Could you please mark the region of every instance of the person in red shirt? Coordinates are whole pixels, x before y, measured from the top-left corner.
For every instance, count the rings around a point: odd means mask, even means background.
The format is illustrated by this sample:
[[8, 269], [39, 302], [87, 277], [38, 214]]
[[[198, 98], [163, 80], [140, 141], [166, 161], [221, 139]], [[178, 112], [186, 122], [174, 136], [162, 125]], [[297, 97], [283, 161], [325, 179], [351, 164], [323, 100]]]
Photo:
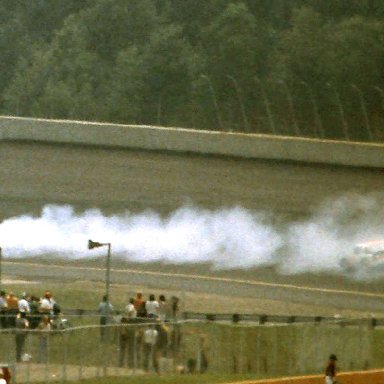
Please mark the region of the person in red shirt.
[[1, 372], [0, 370], [0, 374], [2, 374], [2, 378], [4, 379], [7, 384], [10, 384], [11, 376], [10, 372], [8, 367], [2, 367]]
[[137, 293], [133, 303], [135, 309], [137, 312], [142, 305], [143, 305], [144, 301], [142, 297], [142, 293]]
[[325, 384], [336, 384], [336, 364], [337, 358], [335, 354], [331, 354], [329, 358], [328, 364], [326, 368], [325, 375]]

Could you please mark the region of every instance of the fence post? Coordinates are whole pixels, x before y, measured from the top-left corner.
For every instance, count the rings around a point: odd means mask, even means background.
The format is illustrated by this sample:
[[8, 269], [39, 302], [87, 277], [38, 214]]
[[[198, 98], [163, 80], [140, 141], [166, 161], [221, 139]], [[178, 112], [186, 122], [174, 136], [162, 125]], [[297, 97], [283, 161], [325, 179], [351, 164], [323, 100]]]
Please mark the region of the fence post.
[[130, 351], [130, 353], [133, 353], [133, 366], [132, 370], [133, 374], [135, 374], [137, 369], [138, 360], [137, 351], [137, 326], [132, 325], [133, 328], [134, 326], [134, 333], [133, 346], [133, 350]]
[[59, 331], [63, 333], [64, 347], [63, 359], [62, 376], [62, 380], [60, 381], [64, 382], [67, 381], [67, 361], [68, 345], [68, 341], [69, 337], [68, 332], [64, 330], [65, 331]]
[[257, 327], [257, 331], [256, 346], [257, 359], [256, 370], [257, 376], [260, 376], [260, 327]]
[[79, 367], [79, 371], [78, 380], [82, 380], [83, 370], [83, 362], [82, 349], [83, 339], [83, 335], [82, 333], [83, 329], [79, 330], [80, 335], [79, 336], [81, 341], [79, 345], [78, 353], [79, 353], [78, 357]]

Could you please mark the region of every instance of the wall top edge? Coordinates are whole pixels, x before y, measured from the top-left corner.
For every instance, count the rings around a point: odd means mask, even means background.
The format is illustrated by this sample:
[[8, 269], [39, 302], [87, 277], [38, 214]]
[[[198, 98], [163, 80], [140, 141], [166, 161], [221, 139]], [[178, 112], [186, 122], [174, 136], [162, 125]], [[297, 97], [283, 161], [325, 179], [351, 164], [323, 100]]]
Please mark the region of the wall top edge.
[[205, 130], [199, 130], [191, 128], [172, 127], [168, 127], [148, 125], [136, 125], [102, 122], [91, 121], [71, 120], [55, 119], [35, 118], [14, 116], [0, 115], [0, 125], [2, 120], [15, 121], [21, 121], [40, 122], [58, 124], [72, 124], [111, 127], [132, 128], [149, 130], [175, 132], [183, 132], [191, 134], [204, 134], [214, 136], [221, 136], [244, 137], [266, 139], [284, 142], [284, 141], [308, 143], [321, 143], [326, 144], [351, 146], [378, 147], [384, 148], [384, 143], [373, 143], [353, 141], [333, 140], [301, 137], [283, 136], [277, 136], [268, 134], [252, 133], [229, 132]]

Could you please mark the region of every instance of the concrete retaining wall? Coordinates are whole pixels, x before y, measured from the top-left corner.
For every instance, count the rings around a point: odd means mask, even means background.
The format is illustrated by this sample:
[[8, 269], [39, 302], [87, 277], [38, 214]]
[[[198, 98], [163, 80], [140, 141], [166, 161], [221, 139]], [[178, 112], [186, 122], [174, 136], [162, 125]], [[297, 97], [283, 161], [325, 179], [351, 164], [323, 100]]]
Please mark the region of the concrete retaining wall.
[[55, 143], [64, 143], [129, 148], [151, 150], [160, 150], [222, 155], [237, 157], [305, 162], [365, 167], [384, 168], [384, 144], [352, 143], [337, 141], [284, 137], [276, 137], [268, 135], [215, 132], [176, 128], [165, 128], [149, 126], [139, 126], [71, 121], [37, 119], [14, 117], [0, 116], [0, 140], [22, 140]]

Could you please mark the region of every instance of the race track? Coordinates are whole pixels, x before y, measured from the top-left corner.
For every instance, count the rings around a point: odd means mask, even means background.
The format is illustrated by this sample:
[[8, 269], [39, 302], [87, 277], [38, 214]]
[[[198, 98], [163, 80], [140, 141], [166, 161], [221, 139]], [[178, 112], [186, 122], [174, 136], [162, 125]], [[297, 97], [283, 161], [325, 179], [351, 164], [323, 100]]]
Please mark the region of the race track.
[[29, 212], [39, 213], [41, 207], [48, 203], [71, 204], [81, 210], [94, 207], [101, 208], [107, 213], [113, 213], [128, 209], [135, 212], [150, 209], [163, 213], [171, 212], [185, 204], [190, 204], [210, 209], [239, 206], [253, 210], [265, 210], [291, 218], [305, 215], [326, 199], [338, 197], [347, 193], [368, 193], [384, 191], [383, 170], [378, 170], [277, 162], [168, 153], [161, 153], [41, 144], [1, 142], [0, 147], [0, 219]]
[[[264, 210], [287, 220], [308, 216], [322, 201], [353, 193], [363, 194], [380, 193], [384, 190], [383, 170], [265, 161], [181, 154], [41, 144], [0, 142], [0, 219], [28, 213], [38, 214], [45, 204], [71, 204], [79, 211], [91, 208], [100, 208], [105, 214], [118, 213], [126, 209], [136, 212], [152, 209], [163, 214], [171, 212], [185, 204], [192, 204], [198, 207], [210, 209], [239, 206], [255, 211]], [[368, 311], [381, 309], [382, 298], [380, 291], [383, 287], [375, 282], [373, 292], [379, 296], [366, 296], [355, 293], [331, 292], [290, 288], [284, 286], [199, 279], [183, 277], [172, 279], [172, 284], [183, 285], [183, 289], [200, 290], [218, 293], [229, 290], [235, 295], [252, 296], [306, 303], [314, 302], [324, 306], [328, 302], [343, 308], [363, 308]], [[328, 280], [314, 278], [310, 275], [297, 277], [302, 282], [311, 281], [311, 287], [328, 288]], [[163, 286], [171, 284], [169, 277], [152, 276], [152, 284]], [[268, 282], [273, 282], [275, 276], [279, 284], [286, 282], [293, 283], [295, 276], [282, 277], [271, 275]], [[9, 269], [10, 275], [31, 277], [28, 269], [23, 272]], [[338, 291], [345, 282], [333, 277], [331, 283]], [[136, 274], [143, 279], [134, 283], [140, 284], [151, 276]], [[364, 291], [371, 292], [369, 281], [364, 286]], [[354, 283], [347, 283], [346, 290], [353, 290]], [[69, 267], [64, 273], [70, 278], [72, 273]], [[237, 270], [235, 278], [242, 278]], [[113, 274], [117, 282], [119, 272]]]

